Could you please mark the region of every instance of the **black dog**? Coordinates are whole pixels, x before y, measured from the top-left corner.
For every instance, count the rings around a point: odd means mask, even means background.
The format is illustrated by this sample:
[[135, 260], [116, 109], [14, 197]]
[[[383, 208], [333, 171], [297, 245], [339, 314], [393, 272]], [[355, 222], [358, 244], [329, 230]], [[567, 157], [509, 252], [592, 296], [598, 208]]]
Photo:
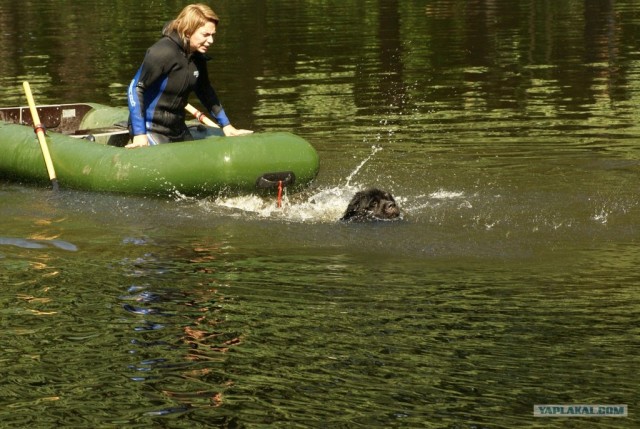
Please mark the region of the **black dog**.
[[390, 193], [374, 188], [357, 192], [352, 198], [344, 214], [340, 220], [345, 221], [391, 220], [400, 217], [400, 211], [393, 197]]

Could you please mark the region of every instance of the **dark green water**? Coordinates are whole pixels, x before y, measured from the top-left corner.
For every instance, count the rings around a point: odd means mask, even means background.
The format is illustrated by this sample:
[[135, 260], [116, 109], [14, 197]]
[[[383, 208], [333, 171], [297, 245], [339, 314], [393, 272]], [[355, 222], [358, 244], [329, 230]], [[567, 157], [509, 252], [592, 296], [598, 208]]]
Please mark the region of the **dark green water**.
[[[273, 199], [253, 197], [166, 200], [48, 189], [0, 181], [0, 427], [322, 427], [513, 428], [517, 427], [638, 428], [640, 345], [640, 212], [637, 181], [639, 171], [640, 7], [632, 0], [544, 1], [221, 1], [211, 4], [223, 20], [212, 54], [211, 77], [235, 126], [259, 130], [289, 130], [309, 140], [320, 152], [321, 174], [310, 189], [288, 197], [280, 210]], [[175, 16], [184, 2], [62, 1], [0, 2], [0, 106], [25, 105], [21, 82], [28, 79], [39, 103], [92, 101], [125, 106], [125, 88], [165, 20]], [[401, 222], [347, 226], [337, 221], [353, 191], [378, 185], [396, 194], [405, 217]], [[533, 404], [628, 404], [628, 418], [533, 418]]]

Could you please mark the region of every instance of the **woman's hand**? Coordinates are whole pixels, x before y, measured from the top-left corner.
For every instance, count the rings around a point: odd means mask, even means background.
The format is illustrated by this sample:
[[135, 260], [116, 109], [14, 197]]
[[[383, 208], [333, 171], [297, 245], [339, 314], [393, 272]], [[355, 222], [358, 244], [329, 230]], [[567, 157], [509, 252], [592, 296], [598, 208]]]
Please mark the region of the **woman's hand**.
[[237, 129], [230, 124], [222, 128], [223, 132], [224, 132], [225, 136], [240, 136], [250, 134], [254, 132], [250, 130], [241, 129]]
[[140, 134], [142, 135], [138, 135], [134, 136], [132, 142], [126, 145], [125, 148], [135, 148], [149, 146], [149, 142], [146, 134]]

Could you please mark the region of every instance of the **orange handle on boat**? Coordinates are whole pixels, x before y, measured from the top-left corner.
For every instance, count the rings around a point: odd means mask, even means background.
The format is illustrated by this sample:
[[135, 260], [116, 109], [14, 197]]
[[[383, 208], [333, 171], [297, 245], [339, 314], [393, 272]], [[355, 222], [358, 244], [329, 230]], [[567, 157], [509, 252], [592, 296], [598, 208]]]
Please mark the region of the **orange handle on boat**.
[[185, 107], [186, 110], [190, 113], [199, 121], [205, 125], [209, 126], [210, 127], [220, 128], [219, 126], [201, 112], [194, 107], [188, 103]]
[[32, 93], [28, 82], [24, 80], [23, 85], [29, 106], [33, 122], [34, 129], [37, 135], [50, 179], [54, 190], [58, 190], [58, 183], [54, 167], [48, 148], [44, 132], [44, 127], [40, 121]]

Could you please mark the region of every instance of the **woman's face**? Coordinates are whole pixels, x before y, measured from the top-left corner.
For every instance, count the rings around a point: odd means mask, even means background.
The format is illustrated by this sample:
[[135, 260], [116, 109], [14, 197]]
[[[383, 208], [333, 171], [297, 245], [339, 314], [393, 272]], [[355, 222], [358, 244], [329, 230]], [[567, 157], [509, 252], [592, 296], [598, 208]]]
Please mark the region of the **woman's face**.
[[195, 52], [206, 53], [210, 45], [214, 43], [215, 36], [216, 30], [216, 25], [212, 22], [208, 22], [200, 27], [192, 34], [189, 37], [190, 48], [191, 52]]

